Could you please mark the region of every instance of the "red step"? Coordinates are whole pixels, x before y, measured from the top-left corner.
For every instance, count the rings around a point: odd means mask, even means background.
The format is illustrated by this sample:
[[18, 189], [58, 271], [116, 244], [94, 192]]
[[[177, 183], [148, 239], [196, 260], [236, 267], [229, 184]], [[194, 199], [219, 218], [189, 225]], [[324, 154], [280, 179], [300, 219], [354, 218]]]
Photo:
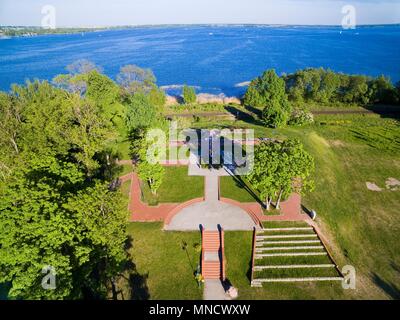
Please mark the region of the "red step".
[[[202, 242], [203, 250], [203, 254], [206, 252], [218, 252], [221, 248], [220, 236], [219, 231], [203, 231], [203, 237]], [[208, 261], [202, 260], [202, 274], [205, 279], [221, 279], [221, 261]]]

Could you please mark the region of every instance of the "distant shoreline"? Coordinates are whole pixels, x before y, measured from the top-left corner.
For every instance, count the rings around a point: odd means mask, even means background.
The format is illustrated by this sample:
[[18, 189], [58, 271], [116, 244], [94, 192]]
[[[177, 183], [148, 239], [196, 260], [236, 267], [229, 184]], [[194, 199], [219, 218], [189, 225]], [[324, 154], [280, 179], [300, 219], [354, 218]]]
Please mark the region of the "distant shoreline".
[[[143, 24], [145, 25], [108, 26], [86, 27], [62, 27], [54, 29], [46, 29], [39, 26], [8, 26], [0, 25], [0, 39], [4, 39], [16, 37], [30, 37], [42, 35], [60, 35], [84, 33], [88, 32], [113, 31], [146, 28], [163, 28], [196, 27], [228, 27], [235, 28], [233, 27], [255, 28], [259, 27], [268, 28], [294, 28], [298, 27], [315, 28], [341, 28], [341, 25], [314, 25], [280, 24], [153, 24], [149, 25]], [[400, 21], [399, 23], [389, 24], [369, 24], [357, 25], [356, 28], [387, 27], [400, 27]]]

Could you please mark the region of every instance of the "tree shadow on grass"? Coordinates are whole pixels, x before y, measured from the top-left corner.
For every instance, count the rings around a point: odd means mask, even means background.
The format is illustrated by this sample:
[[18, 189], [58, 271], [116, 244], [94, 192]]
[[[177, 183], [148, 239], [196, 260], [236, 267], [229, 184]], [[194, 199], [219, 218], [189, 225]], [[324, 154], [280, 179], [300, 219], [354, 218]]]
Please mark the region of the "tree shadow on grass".
[[251, 195], [251, 197], [265, 209], [265, 205], [264, 203], [254, 191], [250, 188], [247, 185], [244, 181], [241, 176], [239, 176], [231, 175], [231, 176], [234, 180], [236, 184], [239, 188], [243, 189]]
[[365, 109], [369, 110], [376, 114], [380, 115], [381, 118], [390, 118], [398, 120], [400, 120], [400, 106], [392, 105], [374, 105], [370, 106], [366, 106]]
[[259, 125], [264, 126], [263, 122], [259, 120], [261, 117], [261, 111], [257, 109], [253, 108], [246, 107], [246, 108], [250, 113], [245, 112], [233, 106], [225, 106], [225, 110], [235, 116], [236, 120], [240, 120], [247, 123], [254, 125]]
[[[376, 273], [372, 273], [372, 279], [374, 283], [378, 286], [389, 296], [393, 299], [398, 300], [400, 299], [400, 288], [396, 285], [390, 282], [386, 281], [377, 274]], [[390, 266], [391, 265], [392, 269], [398, 273], [398, 276], [400, 276], [400, 266], [399, 266], [393, 262], [391, 262]]]
[[7, 282], [9, 283], [0, 283], [0, 300], [8, 300], [8, 295], [9, 291], [11, 288], [11, 283]]
[[251, 258], [248, 264], [248, 268], [246, 274], [247, 279], [250, 281], [251, 281], [252, 269], [252, 261]]
[[141, 275], [138, 273], [133, 273], [135, 274], [131, 274], [129, 278], [129, 282], [131, 290], [131, 300], [148, 300], [150, 297], [149, 288], [148, 290], [147, 282], [149, 275], [148, 273]]
[[[140, 274], [137, 270], [136, 264], [132, 260], [129, 251], [133, 247], [133, 243], [134, 239], [129, 235], [125, 244], [124, 248], [128, 254], [127, 258], [123, 264], [119, 274], [119, 282], [123, 284], [117, 287], [116, 282], [112, 282], [112, 299], [115, 300], [121, 299], [124, 300], [128, 299], [133, 300], [146, 300], [150, 299], [150, 294], [149, 289], [147, 285], [147, 281], [149, 277], [149, 273]], [[127, 296], [124, 295], [126, 292]]]

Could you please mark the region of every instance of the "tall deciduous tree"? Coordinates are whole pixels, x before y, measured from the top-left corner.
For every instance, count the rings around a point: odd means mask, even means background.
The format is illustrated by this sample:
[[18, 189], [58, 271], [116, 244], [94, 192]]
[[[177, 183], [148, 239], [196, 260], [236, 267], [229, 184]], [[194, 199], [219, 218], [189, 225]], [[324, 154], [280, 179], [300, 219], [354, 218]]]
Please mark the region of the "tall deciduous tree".
[[125, 118], [127, 128], [129, 132], [137, 128], [147, 128], [152, 126], [152, 124], [156, 122], [158, 117], [156, 109], [153, 104], [151, 104], [148, 96], [142, 93], [136, 93], [130, 97], [127, 107], [126, 120]]
[[146, 161], [141, 161], [139, 165], [138, 166], [138, 173], [140, 178], [148, 183], [151, 191], [154, 194], [156, 194], [158, 190], [162, 183], [165, 171], [165, 169], [159, 164], [152, 164]]
[[252, 81], [245, 95], [244, 102], [245, 104], [262, 110], [262, 118], [266, 125], [273, 127], [281, 127], [287, 124], [291, 110], [291, 109], [286, 92], [285, 81], [276, 74], [274, 70], [267, 70], [262, 76], [257, 78]]
[[275, 199], [276, 201], [276, 208], [279, 209], [281, 200], [294, 192], [302, 193], [313, 188], [313, 182], [311, 175], [314, 169], [314, 159], [304, 149], [301, 143], [296, 139], [290, 139], [282, 142], [264, 142], [257, 146], [255, 152], [253, 169], [248, 178], [250, 182], [256, 189], [260, 191], [260, 194], [265, 200], [266, 207], [269, 211], [271, 203]]
[[147, 93], [155, 86], [156, 78], [153, 73], [150, 69], [143, 69], [135, 65], [127, 65], [122, 67], [121, 68], [119, 73], [117, 76], [117, 81], [121, 86], [125, 90], [130, 94], [138, 93], [139, 92], [143, 92]]
[[183, 94], [182, 92], [184, 103], [187, 104], [191, 104], [196, 102], [196, 94], [195, 89], [196, 88], [185, 85], [183, 88]]
[[278, 187], [276, 179], [276, 174], [278, 169], [279, 163], [279, 156], [280, 148], [278, 144], [274, 143], [262, 143], [256, 147], [254, 155], [254, 162], [253, 169], [248, 176], [248, 180], [253, 186], [257, 190], [259, 190], [261, 198], [265, 200], [265, 205], [268, 211], [269, 210], [274, 197], [278, 191]]
[[[9, 151], [14, 150], [13, 161], [8, 163], [13, 172], [0, 187], [0, 282], [11, 282], [10, 296], [27, 299], [42, 299], [81, 298], [88, 294], [93, 297], [104, 297], [106, 289], [111, 277], [116, 275], [125, 258], [124, 245], [126, 238], [126, 208], [121, 207], [122, 200], [120, 193], [108, 190], [109, 183], [96, 168], [101, 160], [100, 155], [106, 151], [105, 140], [114, 134], [113, 127], [105, 120], [100, 107], [94, 101], [63, 90], [52, 87], [49, 83], [36, 81], [25, 86], [15, 86], [8, 97], [0, 96], [1, 116], [10, 119], [9, 126], [0, 129], [14, 138], [18, 148], [18, 153], [13, 146], [13, 142], [5, 137], [0, 138], [0, 143], [5, 145]], [[47, 266], [54, 268], [56, 273], [56, 290], [46, 290], [40, 285], [43, 277], [42, 269]]]

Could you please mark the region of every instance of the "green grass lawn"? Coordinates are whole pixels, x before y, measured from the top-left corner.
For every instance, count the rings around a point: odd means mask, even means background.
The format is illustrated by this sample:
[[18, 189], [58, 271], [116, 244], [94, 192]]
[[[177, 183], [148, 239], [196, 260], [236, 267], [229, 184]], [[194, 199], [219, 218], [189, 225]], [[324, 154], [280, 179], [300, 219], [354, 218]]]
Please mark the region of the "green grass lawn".
[[177, 167], [165, 167], [165, 174], [163, 182], [155, 197], [151, 192], [149, 187], [146, 183], [142, 183], [143, 201], [152, 205], [159, 203], [181, 203], [196, 198], [204, 196], [204, 178], [199, 176], [188, 176], [188, 166], [181, 166]]
[[133, 166], [131, 165], [122, 165], [117, 167], [118, 176], [120, 177], [132, 172], [133, 170]]
[[[120, 284], [126, 299], [132, 298], [139, 299], [160, 299], [164, 300], [181, 299], [202, 299], [202, 288], [199, 288], [193, 274], [200, 262], [200, 253], [194, 249], [194, 244], [201, 244], [201, 236], [200, 232], [166, 232], [161, 230], [163, 224], [159, 223], [130, 223], [128, 231], [132, 241], [132, 246], [129, 250], [134, 266], [130, 269], [134, 270], [129, 281], [132, 285], [127, 285], [126, 281]], [[182, 242], [187, 242], [187, 253], [182, 248]]]
[[253, 202], [258, 201], [258, 193], [254, 191], [248, 183], [240, 177], [226, 176], [222, 176], [224, 177], [220, 177], [220, 192], [222, 197], [229, 198], [241, 202]]
[[129, 194], [130, 190], [131, 182], [130, 180], [123, 182], [120, 189], [122, 194], [123, 194], [124, 202], [125, 200], [128, 205], [129, 199]]

